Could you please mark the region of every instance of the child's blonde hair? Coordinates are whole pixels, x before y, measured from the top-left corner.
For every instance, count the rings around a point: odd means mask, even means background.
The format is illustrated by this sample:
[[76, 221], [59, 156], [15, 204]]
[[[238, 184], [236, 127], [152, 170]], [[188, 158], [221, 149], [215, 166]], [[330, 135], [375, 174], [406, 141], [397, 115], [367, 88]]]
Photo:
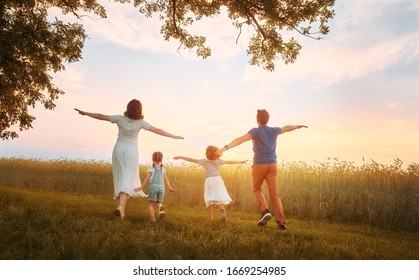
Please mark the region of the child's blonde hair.
[[155, 162], [159, 162], [161, 167], [162, 166], [163, 166], [162, 162], [163, 158], [163, 154], [161, 152], [157, 151], [152, 154], [153, 166], [155, 166]]
[[210, 145], [206, 149], [206, 156], [208, 160], [216, 160], [220, 158], [220, 155], [217, 155], [216, 152], [218, 149], [219, 151], [218, 147]]

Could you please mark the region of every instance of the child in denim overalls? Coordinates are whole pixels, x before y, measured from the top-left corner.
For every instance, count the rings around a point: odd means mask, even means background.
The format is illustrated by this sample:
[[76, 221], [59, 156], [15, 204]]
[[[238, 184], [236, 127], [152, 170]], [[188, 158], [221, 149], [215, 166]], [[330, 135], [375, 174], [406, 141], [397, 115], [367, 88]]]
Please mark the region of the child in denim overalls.
[[171, 192], [176, 192], [171, 186], [162, 163], [163, 154], [160, 152], [154, 152], [152, 156], [153, 164], [154, 165], [147, 170], [147, 175], [144, 181], [140, 187], [135, 189], [136, 192], [139, 192], [143, 190], [145, 186], [149, 183], [149, 188], [148, 197], [149, 205], [150, 219], [153, 223], [155, 220], [155, 207], [159, 207], [159, 219], [163, 219], [165, 216], [165, 209], [162, 203], [164, 199], [164, 185], [166, 184]]

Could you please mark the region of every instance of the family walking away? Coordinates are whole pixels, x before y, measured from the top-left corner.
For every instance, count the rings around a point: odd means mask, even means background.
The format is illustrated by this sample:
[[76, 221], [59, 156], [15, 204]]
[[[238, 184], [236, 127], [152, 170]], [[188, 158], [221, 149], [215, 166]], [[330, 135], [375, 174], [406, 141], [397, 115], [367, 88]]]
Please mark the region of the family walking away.
[[[206, 151], [206, 158], [198, 159], [182, 156], [175, 156], [174, 160], [183, 160], [201, 165], [205, 170], [204, 198], [209, 219], [213, 220], [213, 206], [220, 209], [220, 222], [227, 222], [225, 205], [229, 204], [232, 200], [220, 175], [220, 166], [224, 164], [241, 164], [247, 161], [240, 161], [224, 160], [220, 158], [223, 153], [247, 141], [252, 140], [254, 153], [252, 166], [253, 192], [261, 214], [258, 225], [265, 226], [272, 217], [265, 197], [262, 191], [262, 183], [266, 181], [273, 211], [278, 229], [282, 231], [288, 230], [283, 208], [278, 189], [278, 172], [276, 146], [278, 135], [308, 126], [304, 125], [288, 125], [281, 127], [268, 127], [269, 113], [264, 109], [257, 110], [256, 121], [258, 126], [249, 130], [246, 134], [235, 139], [220, 149], [214, 146], [207, 146]], [[155, 222], [155, 210], [157, 206], [159, 219], [163, 219], [166, 213], [163, 204], [166, 185], [171, 192], [175, 191], [171, 186], [162, 163], [164, 155], [160, 152], [154, 152], [152, 156], [153, 165], [147, 171], [147, 175], [142, 185], [139, 174], [138, 136], [141, 129], [147, 130], [159, 135], [176, 139], [184, 139], [183, 137], [174, 135], [151, 125], [145, 121], [142, 112], [142, 105], [139, 100], [133, 99], [127, 104], [127, 108], [123, 115], [105, 115], [98, 113], [91, 113], [76, 109], [81, 115], [86, 115], [92, 118], [118, 124], [118, 136], [112, 152], [112, 169], [114, 188], [114, 198], [117, 203], [117, 207], [114, 211], [115, 216], [125, 218], [125, 209], [128, 199], [133, 196], [148, 197], [150, 220]], [[149, 184], [149, 191], [148, 196], [142, 190]]]
[[164, 187], [166, 184], [171, 192], [176, 192], [171, 186], [162, 163], [163, 159], [163, 154], [157, 151], [153, 153], [152, 157], [153, 165], [147, 171], [147, 175], [140, 188], [135, 188], [134, 191], [138, 192], [142, 192], [145, 187], [149, 185], [148, 197], [150, 217], [150, 221], [155, 222], [155, 207], [158, 207], [159, 213], [159, 219], [163, 219], [165, 216], [165, 208], [162, 203], [164, 199], [165, 191]]
[[125, 218], [125, 207], [130, 196], [147, 196], [142, 192], [135, 192], [134, 189], [140, 187], [139, 165], [138, 136], [141, 129], [147, 130], [159, 135], [176, 139], [183, 139], [183, 137], [174, 135], [152, 125], [145, 121], [142, 112], [142, 105], [139, 100], [133, 99], [127, 104], [127, 108], [123, 115], [106, 115], [98, 113], [92, 113], [76, 109], [81, 115], [85, 115], [95, 119], [106, 121], [117, 124], [118, 128], [118, 136], [112, 152], [112, 169], [114, 188], [114, 198], [117, 203], [117, 207], [113, 213], [121, 218]]
[[204, 198], [208, 213], [209, 220], [213, 220], [213, 206], [219, 207], [220, 211], [220, 218], [222, 223], [226, 222], [226, 214], [225, 205], [230, 203], [232, 200], [227, 191], [223, 180], [220, 175], [219, 169], [221, 165], [226, 164], [239, 164], [247, 162], [245, 161], [228, 161], [220, 159], [220, 155], [215, 153], [220, 149], [214, 146], [208, 146], [206, 149], [206, 159], [195, 159], [187, 157], [181, 156], [177, 156], [173, 158], [176, 160], [184, 160], [189, 162], [196, 163], [204, 167], [205, 171]]
[[252, 170], [253, 186], [253, 192], [259, 208], [261, 215], [258, 225], [263, 226], [272, 218], [272, 214], [269, 212], [267, 203], [264, 195], [262, 191], [262, 183], [266, 181], [271, 202], [278, 229], [282, 231], [287, 230], [286, 221], [282, 204], [278, 191], [278, 171], [276, 149], [276, 144], [278, 135], [298, 129], [308, 127], [304, 125], [287, 125], [283, 127], [271, 127], [267, 126], [269, 119], [269, 114], [265, 109], [257, 110], [256, 120], [259, 127], [251, 129], [244, 135], [235, 139], [221, 149], [217, 150], [216, 154], [221, 155], [226, 151], [235, 147], [247, 141], [252, 140], [254, 153]]

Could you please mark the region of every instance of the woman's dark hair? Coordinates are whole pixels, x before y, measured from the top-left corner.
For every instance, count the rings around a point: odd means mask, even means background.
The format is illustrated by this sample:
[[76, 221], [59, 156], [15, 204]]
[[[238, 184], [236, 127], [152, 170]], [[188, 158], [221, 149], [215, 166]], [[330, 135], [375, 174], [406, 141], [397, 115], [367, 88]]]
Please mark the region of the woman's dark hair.
[[262, 125], [266, 125], [268, 123], [269, 119], [269, 113], [264, 109], [259, 109], [257, 112], [257, 121]]
[[142, 105], [140, 101], [136, 99], [132, 99], [127, 105], [127, 109], [124, 113], [124, 115], [131, 119], [136, 120], [140, 120], [144, 118], [144, 117], [142, 114]]
[[217, 155], [216, 152], [218, 149], [216, 146], [211, 146], [211, 145], [206, 148], [206, 156], [208, 160], [216, 160], [220, 158], [220, 155]]
[[154, 163], [155, 162], [160, 162], [160, 166], [162, 167], [163, 166], [162, 162], [163, 158], [163, 154], [161, 152], [157, 151], [152, 154], [153, 166], [155, 166]]

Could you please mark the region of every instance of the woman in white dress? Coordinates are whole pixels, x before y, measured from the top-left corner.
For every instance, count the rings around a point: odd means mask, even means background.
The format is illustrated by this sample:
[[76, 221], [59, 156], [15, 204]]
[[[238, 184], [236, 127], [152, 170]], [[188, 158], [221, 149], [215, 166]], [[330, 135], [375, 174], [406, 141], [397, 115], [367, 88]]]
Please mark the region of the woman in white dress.
[[139, 168], [138, 135], [141, 129], [147, 130], [162, 136], [169, 137], [175, 139], [183, 139], [183, 137], [171, 134], [159, 128], [154, 127], [145, 121], [142, 112], [142, 105], [139, 100], [133, 99], [128, 103], [127, 108], [123, 115], [105, 115], [98, 113], [92, 113], [76, 109], [81, 115], [85, 115], [99, 120], [108, 121], [112, 123], [116, 123], [118, 127], [118, 137], [113, 149], [112, 158], [112, 168], [114, 188], [114, 199], [116, 199], [117, 207], [114, 211], [114, 214], [122, 218], [125, 218], [125, 206], [130, 196], [140, 195], [145, 196], [145, 193], [138, 193], [134, 192], [134, 188], [136, 188], [140, 185]]

